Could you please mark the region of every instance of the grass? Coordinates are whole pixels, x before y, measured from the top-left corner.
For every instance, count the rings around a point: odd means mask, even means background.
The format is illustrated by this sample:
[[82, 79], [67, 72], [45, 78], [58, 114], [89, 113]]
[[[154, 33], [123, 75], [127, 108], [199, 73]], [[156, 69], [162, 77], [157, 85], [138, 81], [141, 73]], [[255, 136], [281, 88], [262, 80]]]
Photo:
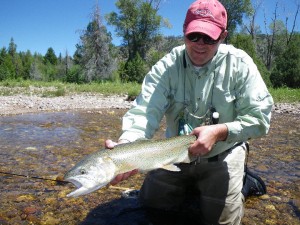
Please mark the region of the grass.
[[[28, 94], [39, 94], [45, 97], [50, 96], [63, 96], [72, 93], [82, 93], [86, 92], [93, 93], [100, 93], [106, 95], [120, 95], [137, 96], [141, 89], [141, 85], [136, 83], [107, 82], [96, 82], [85, 84], [81, 84], [65, 83], [56, 81], [50, 82], [35, 81], [21, 80], [22, 81], [14, 80], [0, 81], [0, 95]], [[300, 89], [282, 88], [275, 89], [273, 88], [269, 88], [270, 93], [273, 97], [275, 103], [300, 103]]]
[[271, 88], [269, 90], [273, 98], [275, 103], [300, 103], [300, 89], [282, 88], [275, 89]]
[[0, 95], [6, 96], [4, 95], [27, 94], [40, 94], [45, 97], [50, 96], [63, 96], [72, 93], [82, 93], [86, 92], [93, 93], [100, 93], [104, 95], [121, 95], [136, 96], [140, 91], [141, 85], [136, 83], [131, 83], [109, 82], [96, 82], [85, 84], [80, 84], [66, 83], [55, 81], [51, 82], [33, 81], [25, 81], [8, 80], [0, 82]]

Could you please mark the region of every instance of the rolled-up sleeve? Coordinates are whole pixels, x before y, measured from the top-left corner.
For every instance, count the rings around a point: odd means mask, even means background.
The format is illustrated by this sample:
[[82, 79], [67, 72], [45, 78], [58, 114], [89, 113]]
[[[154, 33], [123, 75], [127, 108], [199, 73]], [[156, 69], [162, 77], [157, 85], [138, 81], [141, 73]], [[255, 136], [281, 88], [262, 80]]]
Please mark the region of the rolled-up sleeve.
[[158, 128], [167, 108], [168, 102], [169, 89], [168, 76], [168, 64], [171, 60], [167, 56], [161, 60], [155, 65], [152, 68], [150, 72], [146, 75], [142, 85], [142, 91], [134, 102], [132, 108], [125, 114], [123, 118], [122, 131], [123, 132], [119, 139], [125, 139], [131, 142], [137, 139], [142, 138], [152, 138], [155, 132]]

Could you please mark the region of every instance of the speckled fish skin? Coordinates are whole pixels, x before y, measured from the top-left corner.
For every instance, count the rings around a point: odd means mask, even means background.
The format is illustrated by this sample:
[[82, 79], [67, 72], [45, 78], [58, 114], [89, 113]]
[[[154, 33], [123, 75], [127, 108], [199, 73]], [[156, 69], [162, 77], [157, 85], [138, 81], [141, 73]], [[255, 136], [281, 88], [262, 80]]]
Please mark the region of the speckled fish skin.
[[116, 175], [137, 169], [142, 172], [145, 172], [156, 169], [161, 168], [172, 171], [180, 171], [180, 169], [174, 164], [183, 162], [187, 163], [191, 162], [190, 156], [188, 152], [188, 147], [196, 140], [196, 136], [186, 135], [160, 140], [140, 140], [130, 143], [117, 145], [113, 150], [109, 149], [106, 149], [95, 152], [87, 156], [78, 163], [69, 171], [65, 174], [64, 179], [65, 180], [73, 183], [78, 189], [67, 195], [69, 197], [75, 197], [92, 192], [106, 185], [117, 176]]

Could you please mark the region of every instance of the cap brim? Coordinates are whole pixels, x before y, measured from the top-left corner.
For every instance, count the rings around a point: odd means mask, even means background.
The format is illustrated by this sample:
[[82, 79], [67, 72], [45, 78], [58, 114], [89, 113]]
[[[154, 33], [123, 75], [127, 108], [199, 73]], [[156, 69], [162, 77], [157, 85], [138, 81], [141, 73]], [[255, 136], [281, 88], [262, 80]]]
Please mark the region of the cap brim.
[[212, 39], [217, 40], [222, 32], [222, 29], [219, 27], [215, 25], [210, 22], [208, 22], [201, 20], [192, 20], [187, 26], [184, 34], [186, 35], [197, 32], [205, 34], [211, 37]]

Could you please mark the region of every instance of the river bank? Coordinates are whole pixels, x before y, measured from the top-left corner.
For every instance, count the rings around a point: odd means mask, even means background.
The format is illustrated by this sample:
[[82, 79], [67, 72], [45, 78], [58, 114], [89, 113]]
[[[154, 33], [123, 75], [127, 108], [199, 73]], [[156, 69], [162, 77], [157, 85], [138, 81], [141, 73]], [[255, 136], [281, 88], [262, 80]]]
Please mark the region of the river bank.
[[47, 112], [63, 111], [74, 110], [96, 110], [106, 108], [112, 108], [125, 109], [130, 108], [131, 102], [126, 100], [127, 96], [105, 96], [101, 94], [85, 93], [80, 94], [75, 94], [56, 97], [43, 97], [36, 95], [24, 95], [20, 94], [11, 96], [0, 96], [0, 116], [7, 115], [12, 115], [28, 113]]
[[[128, 109], [132, 106], [132, 101], [127, 101], [127, 96], [123, 95], [122, 96], [118, 95], [106, 96], [101, 94], [89, 93], [82, 93], [78, 94], [70, 94], [62, 96], [56, 97], [45, 97], [35, 94], [28, 95], [22, 94], [13, 95], [9, 96], [0, 96], [0, 116], [22, 114], [26, 113], [49, 112], [61, 111], [78, 110], [89, 110], [96, 111], [100, 109], [107, 108]], [[296, 114], [300, 114], [300, 103], [276, 103], [273, 108], [273, 112], [278, 113]]]

